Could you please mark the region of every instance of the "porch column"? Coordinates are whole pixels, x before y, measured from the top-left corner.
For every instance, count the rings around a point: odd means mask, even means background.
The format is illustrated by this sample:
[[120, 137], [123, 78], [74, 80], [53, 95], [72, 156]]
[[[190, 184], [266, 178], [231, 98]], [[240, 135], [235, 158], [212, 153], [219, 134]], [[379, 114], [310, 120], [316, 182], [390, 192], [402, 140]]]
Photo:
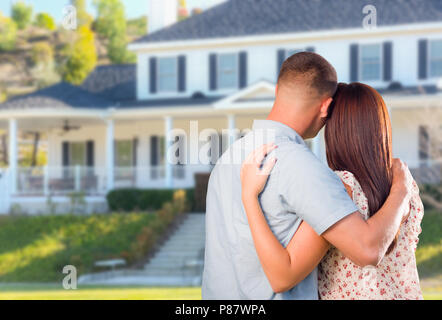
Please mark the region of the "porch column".
[[114, 189], [114, 120], [112, 119], [107, 119], [106, 143], [106, 164], [107, 186], [107, 190], [109, 191], [113, 189]]
[[169, 148], [171, 144], [173, 141], [172, 133], [173, 127], [173, 118], [169, 116], [164, 117], [165, 123], [165, 175], [165, 184], [166, 188], [173, 188], [173, 168], [171, 162], [169, 158]]
[[229, 114], [228, 117], [228, 121], [229, 139], [228, 144], [229, 146], [233, 144], [236, 140], [237, 139], [236, 126], [236, 118], [234, 114]]
[[17, 150], [17, 123], [16, 119], [10, 119], [9, 122], [9, 159], [10, 183], [11, 181], [10, 190], [11, 195], [17, 193], [17, 159], [18, 155]]

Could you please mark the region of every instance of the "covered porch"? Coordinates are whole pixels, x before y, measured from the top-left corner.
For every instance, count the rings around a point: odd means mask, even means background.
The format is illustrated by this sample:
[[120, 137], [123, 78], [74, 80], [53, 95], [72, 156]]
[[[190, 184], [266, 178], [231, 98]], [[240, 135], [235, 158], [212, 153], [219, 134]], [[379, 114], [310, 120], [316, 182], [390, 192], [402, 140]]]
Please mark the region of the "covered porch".
[[[225, 97], [207, 97], [128, 102], [120, 106], [101, 108], [58, 108], [52, 107], [12, 108], [0, 111], [0, 129], [8, 131], [8, 167], [2, 170], [0, 178], [0, 212], [7, 212], [13, 203], [46, 203], [48, 198], [67, 203], [71, 195], [79, 194], [85, 197], [87, 202], [105, 203], [105, 196], [109, 191], [120, 188], [144, 188], [148, 189], [193, 188], [195, 184], [195, 174], [209, 173], [220, 156], [230, 144], [251, 130], [254, 119], [265, 119], [272, 106], [275, 88], [273, 84], [263, 81], [250, 86], [231, 96]], [[439, 94], [391, 94], [387, 92], [384, 96], [392, 119], [394, 156], [405, 160], [419, 183], [441, 183], [441, 173], [442, 137], [441, 133], [442, 113], [442, 100]], [[47, 139], [47, 164], [43, 166], [25, 167], [19, 165], [19, 133], [23, 131], [41, 132]], [[326, 163], [324, 138], [322, 132], [314, 139], [307, 142], [315, 154]]]

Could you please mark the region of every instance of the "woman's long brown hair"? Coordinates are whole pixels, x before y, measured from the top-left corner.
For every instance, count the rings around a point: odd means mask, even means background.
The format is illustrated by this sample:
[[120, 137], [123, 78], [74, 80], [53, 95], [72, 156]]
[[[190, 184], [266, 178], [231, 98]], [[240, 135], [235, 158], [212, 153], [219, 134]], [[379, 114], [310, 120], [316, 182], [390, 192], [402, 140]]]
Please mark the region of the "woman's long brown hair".
[[[382, 206], [389, 195], [392, 182], [392, 141], [391, 124], [387, 108], [383, 99], [379, 93], [370, 86], [360, 83], [344, 84], [340, 83], [331, 105], [325, 131], [325, 136], [327, 160], [331, 169], [352, 172], [359, 183], [368, 200], [369, 217], [375, 214]], [[386, 253], [391, 252], [395, 244], [395, 240]]]

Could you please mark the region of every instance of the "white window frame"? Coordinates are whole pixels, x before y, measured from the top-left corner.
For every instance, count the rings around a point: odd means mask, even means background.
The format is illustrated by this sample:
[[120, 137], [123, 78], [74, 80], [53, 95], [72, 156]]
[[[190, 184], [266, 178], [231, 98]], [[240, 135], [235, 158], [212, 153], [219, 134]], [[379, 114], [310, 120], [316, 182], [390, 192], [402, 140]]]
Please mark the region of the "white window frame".
[[[225, 90], [238, 89], [239, 87], [239, 67], [240, 63], [239, 62], [239, 53], [235, 52], [231, 52], [229, 53], [219, 53], [217, 57], [217, 86], [218, 90]], [[232, 55], [236, 56], [235, 62], [236, 62], [235, 68], [236, 74], [235, 81], [234, 85], [227, 87], [221, 87], [220, 84], [221, 70], [220, 65], [221, 57], [224, 56], [230, 56]]]
[[[383, 80], [383, 67], [384, 63], [383, 58], [383, 45], [380, 43], [365, 43], [359, 45], [358, 64], [358, 78], [360, 81], [367, 82], [382, 82]], [[375, 45], [379, 46], [379, 78], [377, 79], [364, 79], [363, 76], [363, 63], [362, 52], [364, 47], [370, 46], [374, 46]]]
[[[160, 93], [177, 93], [178, 91], [179, 74], [178, 57], [172, 56], [165, 56], [163, 57], [158, 57], [157, 60], [156, 70], [157, 92]], [[173, 59], [175, 62], [175, 77], [176, 81], [175, 85], [175, 89], [171, 90], [166, 90], [161, 88], [161, 83], [160, 79], [162, 75], [160, 71], [160, 60], [164, 60], [165, 59]]]
[[[432, 72], [431, 63], [433, 59], [432, 60], [431, 53], [431, 48], [434, 42], [442, 42], [442, 39], [433, 39], [428, 41], [428, 45], [427, 60], [428, 61], [427, 66], [427, 70], [428, 78], [433, 79], [437, 78], [442, 78], [442, 74], [440, 75], [433, 75]], [[442, 61], [442, 58], [440, 58], [441, 59]]]

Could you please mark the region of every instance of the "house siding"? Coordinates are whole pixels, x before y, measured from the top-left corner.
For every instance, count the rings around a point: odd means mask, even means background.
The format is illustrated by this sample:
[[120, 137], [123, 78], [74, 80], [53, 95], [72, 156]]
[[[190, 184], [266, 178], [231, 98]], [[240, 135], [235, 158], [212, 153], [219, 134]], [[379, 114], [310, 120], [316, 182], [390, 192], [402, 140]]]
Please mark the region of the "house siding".
[[[138, 54], [138, 87], [137, 95], [139, 100], [170, 97], [171, 93], [163, 94], [158, 92], [153, 94], [149, 93], [149, 67], [147, 62], [150, 57], [174, 56], [185, 55], [187, 63], [186, 88], [185, 92], [177, 92], [171, 95], [177, 97], [190, 96], [197, 91], [209, 96], [233, 93], [240, 89], [224, 90], [210, 90], [209, 67], [209, 60], [210, 54], [235, 53], [246, 52], [248, 61], [247, 80], [248, 85], [264, 80], [275, 83], [278, 75], [278, 50], [285, 49], [302, 49], [313, 47], [316, 52], [326, 58], [336, 68], [340, 82], [350, 82], [350, 44], [362, 44], [377, 43], [382, 46], [386, 41], [392, 44], [391, 59], [392, 57], [391, 81], [398, 81], [405, 86], [413, 86], [423, 84], [436, 84], [437, 79], [419, 79], [418, 68], [418, 45], [420, 39], [442, 39], [442, 32], [436, 33], [423, 32], [410, 34], [374, 35], [361, 38], [333, 39], [324, 39], [319, 41], [307, 42], [296, 41], [290, 42], [285, 41], [277, 44], [267, 45], [236, 45], [220, 47], [211, 46], [195, 49], [189, 48], [177, 51], [163, 50], [157, 50], [154, 55], [146, 52]], [[386, 87], [391, 82], [382, 80], [366, 83], [376, 87]], [[398, 66], [408, 66], [403, 68]]]

